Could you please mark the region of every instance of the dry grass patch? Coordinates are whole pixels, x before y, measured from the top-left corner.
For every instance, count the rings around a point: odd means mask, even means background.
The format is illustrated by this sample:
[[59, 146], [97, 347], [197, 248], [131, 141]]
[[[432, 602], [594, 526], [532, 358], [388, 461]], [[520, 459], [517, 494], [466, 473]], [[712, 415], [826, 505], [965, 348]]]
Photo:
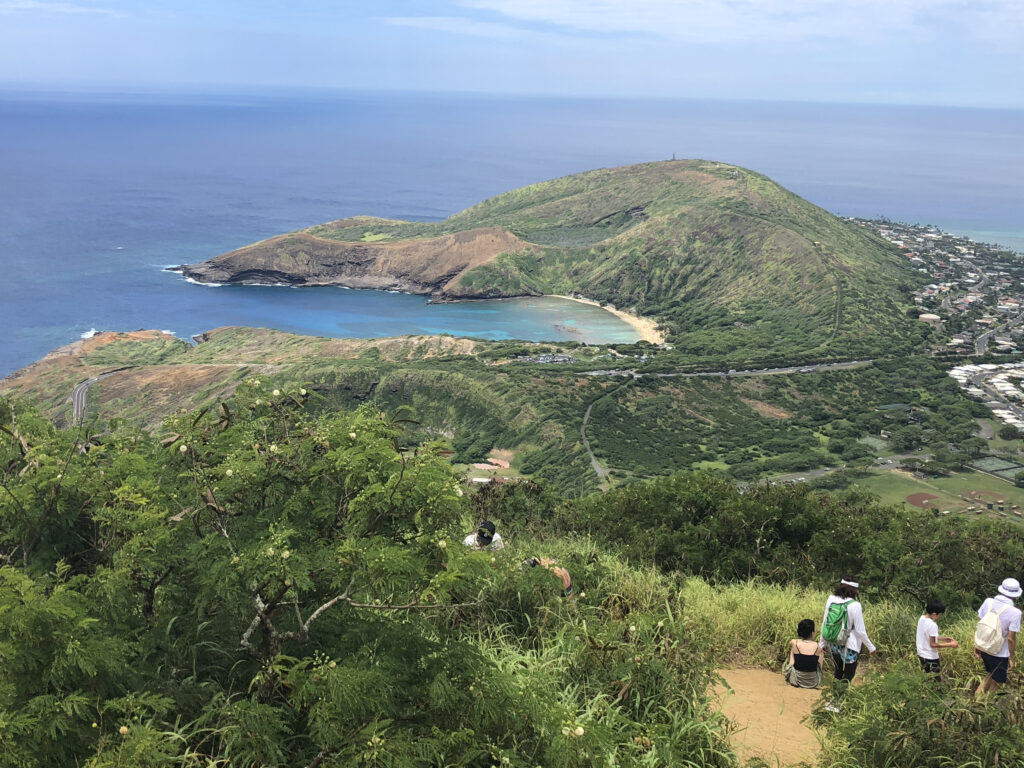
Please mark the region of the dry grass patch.
[[137, 398], [143, 411], [142, 418], [147, 427], [157, 426], [162, 420], [163, 416], [203, 392], [209, 400], [228, 398], [247, 375], [265, 372], [266, 366], [206, 365], [158, 365], [137, 368], [119, 372], [99, 382], [90, 393], [89, 402], [90, 413], [94, 413], [104, 420], [121, 415], [126, 404]]
[[761, 415], [770, 418], [782, 420], [791, 418], [793, 414], [783, 409], [765, 402], [749, 398], [739, 397], [740, 400]]

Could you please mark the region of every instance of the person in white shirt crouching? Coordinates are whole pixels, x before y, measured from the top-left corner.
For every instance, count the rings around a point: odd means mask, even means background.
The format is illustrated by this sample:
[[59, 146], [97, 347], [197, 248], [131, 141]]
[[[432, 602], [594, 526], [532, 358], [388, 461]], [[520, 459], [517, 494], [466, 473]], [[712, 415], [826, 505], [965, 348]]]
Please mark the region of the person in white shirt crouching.
[[484, 520], [479, 526], [476, 532], [465, 537], [464, 541], [464, 545], [479, 551], [497, 551], [503, 549], [503, 542], [499, 533], [497, 533], [494, 523], [488, 520]]

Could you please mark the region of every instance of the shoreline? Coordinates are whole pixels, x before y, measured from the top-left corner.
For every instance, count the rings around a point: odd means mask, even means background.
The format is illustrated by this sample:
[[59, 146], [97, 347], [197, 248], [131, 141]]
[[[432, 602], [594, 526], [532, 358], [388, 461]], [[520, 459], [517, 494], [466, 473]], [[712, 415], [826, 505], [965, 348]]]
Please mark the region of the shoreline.
[[585, 298], [554, 294], [548, 294], [548, 296], [573, 301], [598, 307], [611, 313], [632, 327], [640, 335], [641, 339], [654, 344], [665, 344], [665, 336], [657, 328], [657, 321], [652, 318], [644, 317], [618, 309], [613, 308], [609, 305], [603, 305], [597, 301]]
[[[644, 317], [612, 307], [591, 299], [559, 294], [542, 294], [543, 296], [577, 302], [599, 308], [611, 313], [631, 327], [639, 335], [640, 339], [655, 344], [664, 344], [666, 340], [665, 335], [657, 329], [657, 322], [654, 318]], [[238, 283], [242, 285], [253, 285], [275, 287], [335, 287], [353, 290], [372, 290], [394, 293], [414, 295], [427, 295], [427, 304], [442, 303], [458, 303], [472, 301], [491, 301], [516, 298], [525, 298], [529, 296], [479, 297], [436, 300], [428, 293], [420, 293], [391, 288], [371, 287], [355, 288], [351, 286], [336, 284], [320, 285], [277, 283]], [[228, 283], [205, 283], [183, 275], [183, 266], [163, 267], [163, 271], [182, 275], [187, 282], [207, 287], [220, 287]]]

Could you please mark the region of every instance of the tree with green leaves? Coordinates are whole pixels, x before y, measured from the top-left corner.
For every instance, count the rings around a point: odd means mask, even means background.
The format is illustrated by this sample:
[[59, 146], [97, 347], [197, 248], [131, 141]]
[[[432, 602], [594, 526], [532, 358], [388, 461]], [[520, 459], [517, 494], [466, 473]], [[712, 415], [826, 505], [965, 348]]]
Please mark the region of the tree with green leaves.
[[1001, 427], [998, 433], [1000, 438], [1004, 440], [1015, 440], [1020, 438], [1021, 436], [1020, 432], [1016, 426], [1008, 424]]
[[[660, 761], [677, 765], [735, 765], [705, 705], [709, 666], [679, 640], [676, 620], [646, 649], [603, 609], [580, 611], [513, 559], [468, 550], [459, 544], [474, 512], [447, 460], [429, 448], [405, 444], [404, 414], [387, 415], [371, 409], [311, 416], [307, 391], [271, 389], [254, 380], [245, 383], [230, 403], [168, 418], [161, 440], [133, 431], [99, 434], [55, 429], [18, 404], [0, 401], [0, 750], [0, 764], [23, 768], [145, 766], [391, 766], [507, 764], [586, 766], [591, 753], [632, 765], [651, 749]], [[511, 514], [550, 503], [526, 486], [506, 500]], [[551, 634], [556, 665], [530, 655]], [[587, 567], [569, 558], [574, 577], [586, 580]], [[644, 677], [623, 682], [642, 656]], [[649, 747], [639, 751], [633, 738], [645, 732]], [[568, 645], [559, 638], [566, 633], [584, 638]], [[567, 651], [582, 644], [587, 660]]]
[[[312, 419], [305, 415], [305, 392], [266, 392], [251, 381], [232, 406], [169, 418], [170, 435], [159, 444], [139, 434], [98, 436], [57, 432], [8, 404], [5, 431], [2, 513], [4, 636], [7, 680], [23, 723], [38, 708], [50, 715], [28, 764], [63, 765], [91, 742], [104, 754], [103, 734], [88, 728], [94, 722], [154, 723], [173, 711], [220, 733], [211, 755], [231, 747], [250, 764], [278, 764], [284, 755], [273, 734], [294, 733], [300, 716], [304, 723], [296, 753], [339, 754], [383, 716], [409, 714], [407, 696], [442, 670], [414, 663], [383, 687], [377, 662], [365, 654], [365, 633], [385, 632], [384, 644], [403, 643], [431, 657], [440, 639], [421, 616], [443, 616], [478, 602], [485, 566], [445, 543], [460, 532], [466, 507], [447, 463], [431, 451], [403, 449], [397, 424], [371, 410]], [[324, 721], [330, 711], [356, 703], [369, 717]], [[385, 694], [403, 677], [402, 697]], [[137, 663], [156, 654], [158, 667]], [[113, 694], [135, 691], [129, 702]]]

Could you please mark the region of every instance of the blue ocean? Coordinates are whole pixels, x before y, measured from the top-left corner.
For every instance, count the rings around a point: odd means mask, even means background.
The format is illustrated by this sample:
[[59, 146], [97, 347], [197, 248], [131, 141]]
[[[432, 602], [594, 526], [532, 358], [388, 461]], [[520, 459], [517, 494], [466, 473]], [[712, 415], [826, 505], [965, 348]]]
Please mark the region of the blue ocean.
[[181, 96], [99, 95], [0, 92], [0, 377], [93, 330], [167, 329], [183, 337], [226, 324], [264, 326], [317, 335], [364, 337], [442, 332], [491, 338], [630, 340], [635, 332], [604, 311], [558, 300], [521, 300], [429, 306], [423, 297], [378, 292], [272, 287], [205, 287], [190, 284], [163, 267], [198, 261], [268, 236], [355, 214], [422, 220], [440, 219], [486, 198], [529, 183], [595, 168], [677, 157], [714, 159], [755, 169], [833, 213], [927, 223], [1024, 252], [1024, 111], [753, 102], [577, 100], [454, 95], [334, 93]]

